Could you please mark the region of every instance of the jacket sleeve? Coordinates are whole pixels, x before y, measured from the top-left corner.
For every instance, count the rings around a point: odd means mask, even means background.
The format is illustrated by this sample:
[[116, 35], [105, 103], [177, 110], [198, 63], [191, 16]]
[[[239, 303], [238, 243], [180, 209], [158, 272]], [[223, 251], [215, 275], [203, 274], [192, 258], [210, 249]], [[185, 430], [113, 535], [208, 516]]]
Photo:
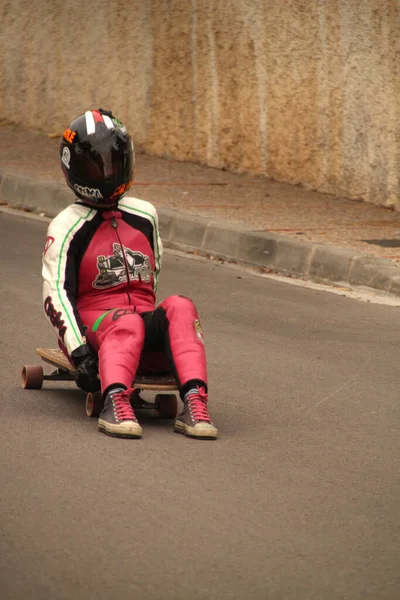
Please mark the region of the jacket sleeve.
[[76, 306], [77, 272], [76, 261], [73, 253], [70, 248], [73, 235], [65, 222], [60, 218], [56, 217], [49, 225], [44, 251], [42, 257], [43, 301], [44, 311], [48, 321], [56, 333], [61, 344], [66, 348], [69, 355], [77, 348], [86, 342]]

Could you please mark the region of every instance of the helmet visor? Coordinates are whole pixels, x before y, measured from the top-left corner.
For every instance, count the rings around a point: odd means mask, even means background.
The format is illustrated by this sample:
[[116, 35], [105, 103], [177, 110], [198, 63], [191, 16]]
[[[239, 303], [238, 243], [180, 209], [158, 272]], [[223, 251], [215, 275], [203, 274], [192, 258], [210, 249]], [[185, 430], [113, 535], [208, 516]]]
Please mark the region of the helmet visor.
[[113, 147], [107, 151], [99, 151], [93, 149], [77, 160], [77, 177], [93, 184], [100, 184], [108, 182], [114, 182], [117, 184], [121, 183], [132, 178], [133, 172], [133, 152], [127, 148], [117, 148]]

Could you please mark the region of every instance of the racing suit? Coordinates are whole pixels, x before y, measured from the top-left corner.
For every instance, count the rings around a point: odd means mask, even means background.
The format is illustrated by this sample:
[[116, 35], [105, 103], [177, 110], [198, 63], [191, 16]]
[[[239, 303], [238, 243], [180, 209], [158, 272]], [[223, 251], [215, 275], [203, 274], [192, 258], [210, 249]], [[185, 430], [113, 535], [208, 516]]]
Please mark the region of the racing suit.
[[70, 357], [76, 349], [87, 343], [98, 353], [99, 369], [102, 393], [117, 383], [130, 388], [137, 372], [173, 372], [182, 397], [193, 384], [207, 386], [206, 360], [202, 332], [196, 308], [190, 299], [178, 295], [170, 296], [156, 306], [156, 293], [162, 258], [162, 244], [158, 229], [158, 217], [155, 207], [149, 202], [126, 196], [120, 200], [117, 208], [99, 210], [78, 201], [64, 209], [49, 225], [42, 264], [44, 310], [49, 323], [57, 333], [60, 347]]

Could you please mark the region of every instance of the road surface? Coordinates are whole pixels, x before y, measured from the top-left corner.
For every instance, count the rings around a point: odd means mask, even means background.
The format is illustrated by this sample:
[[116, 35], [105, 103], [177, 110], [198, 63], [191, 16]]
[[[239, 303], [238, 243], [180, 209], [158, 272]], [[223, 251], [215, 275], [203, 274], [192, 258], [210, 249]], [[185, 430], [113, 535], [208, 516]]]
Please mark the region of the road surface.
[[0, 479], [0, 595], [3, 600], [122, 600], [127, 598], [159, 600], [397, 600], [400, 596], [400, 394], [400, 308], [369, 303], [258, 276], [247, 271], [166, 252], [158, 299], [179, 291], [195, 299], [205, 332], [210, 382], [210, 411], [221, 433], [217, 442], [190, 440], [173, 432], [173, 423], [143, 417], [143, 440], [118, 440], [99, 434], [94, 420], [84, 415], [84, 394], [70, 384], [45, 383], [42, 391], [21, 390], [18, 376], [23, 363], [36, 363], [35, 345], [55, 345], [55, 336], [42, 315], [40, 262], [47, 222], [0, 213], [1, 392]]

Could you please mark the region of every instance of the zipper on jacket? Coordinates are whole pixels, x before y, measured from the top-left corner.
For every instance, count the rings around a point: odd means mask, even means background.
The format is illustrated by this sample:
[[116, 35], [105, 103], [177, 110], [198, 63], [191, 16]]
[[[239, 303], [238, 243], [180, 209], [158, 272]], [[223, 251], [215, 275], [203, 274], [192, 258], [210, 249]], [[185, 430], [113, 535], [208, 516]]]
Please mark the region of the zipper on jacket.
[[[120, 244], [122, 254], [124, 262], [126, 275], [127, 279], [127, 287], [129, 286], [130, 282], [129, 272], [128, 265], [123, 245], [121, 239], [117, 230], [118, 228], [118, 223], [115, 217], [113, 216], [111, 220], [112, 226], [115, 230], [116, 235]], [[131, 304], [131, 300], [129, 292], [125, 292], [128, 298], [129, 304]]]

